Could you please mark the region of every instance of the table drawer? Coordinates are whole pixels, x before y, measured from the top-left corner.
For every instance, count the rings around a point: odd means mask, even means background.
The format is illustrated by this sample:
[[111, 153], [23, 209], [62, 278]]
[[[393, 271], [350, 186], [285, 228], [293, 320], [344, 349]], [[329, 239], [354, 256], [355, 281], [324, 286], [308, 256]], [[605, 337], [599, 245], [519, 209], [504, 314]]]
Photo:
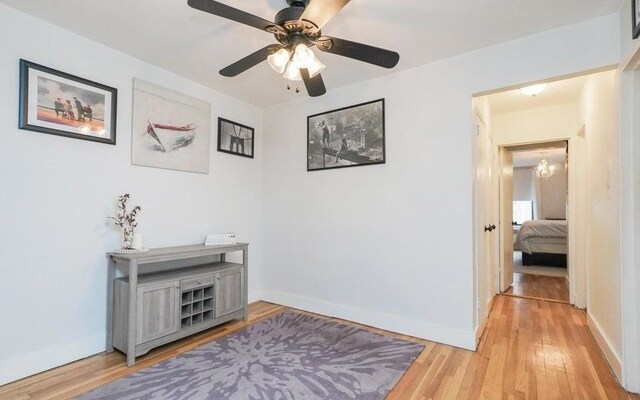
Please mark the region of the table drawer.
[[209, 286], [214, 284], [214, 274], [206, 274], [208, 275], [203, 275], [187, 279], [181, 280], [181, 288], [183, 291], [204, 286]]

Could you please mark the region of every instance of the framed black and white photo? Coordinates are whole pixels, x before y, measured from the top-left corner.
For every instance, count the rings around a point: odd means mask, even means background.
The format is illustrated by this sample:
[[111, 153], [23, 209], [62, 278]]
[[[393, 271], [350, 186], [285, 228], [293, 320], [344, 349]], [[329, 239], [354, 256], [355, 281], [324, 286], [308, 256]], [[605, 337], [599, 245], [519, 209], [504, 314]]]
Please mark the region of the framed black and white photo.
[[24, 60], [20, 60], [20, 87], [19, 128], [44, 133], [116, 145], [116, 127], [117, 89]]
[[637, 37], [640, 36], [640, 0], [631, 0], [632, 4], [632, 12], [633, 34], [633, 39], [639, 38]]
[[218, 143], [217, 147], [218, 151], [250, 158], [254, 158], [254, 141], [255, 143], [254, 129], [248, 126], [241, 124], [222, 118], [218, 118]]
[[311, 171], [386, 163], [385, 162], [385, 103], [383, 99], [373, 101], [309, 116], [307, 120], [307, 170]]

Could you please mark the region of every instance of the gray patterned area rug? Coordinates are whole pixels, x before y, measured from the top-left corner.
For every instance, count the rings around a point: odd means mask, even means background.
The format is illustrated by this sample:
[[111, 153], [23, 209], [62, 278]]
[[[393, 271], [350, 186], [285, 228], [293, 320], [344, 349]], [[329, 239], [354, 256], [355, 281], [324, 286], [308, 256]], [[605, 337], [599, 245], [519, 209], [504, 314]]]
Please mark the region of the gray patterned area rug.
[[78, 397], [82, 400], [96, 399], [123, 400], [143, 399], [164, 400], [190, 399], [241, 400], [267, 399], [271, 400], [324, 399], [384, 399], [410, 365], [421, 352], [424, 346], [335, 322], [292, 312], [284, 312], [232, 334], [149, 367]]

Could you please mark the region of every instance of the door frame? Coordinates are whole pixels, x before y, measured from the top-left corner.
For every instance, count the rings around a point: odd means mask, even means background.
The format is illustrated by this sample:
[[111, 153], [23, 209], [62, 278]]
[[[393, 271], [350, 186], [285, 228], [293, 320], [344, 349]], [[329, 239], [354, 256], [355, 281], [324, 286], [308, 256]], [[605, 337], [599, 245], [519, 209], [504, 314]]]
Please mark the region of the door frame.
[[622, 365], [622, 383], [625, 388], [633, 392], [640, 392], [640, 250], [636, 250], [640, 241], [640, 216], [637, 210], [640, 204], [640, 193], [636, 190], [637, 172], [635, 157], [640, 151], [640, 118], [638, 114], [640, 110], [640, 49], [637, 49], [619, 69], [620, 113], [620, 157], [621, 219], [621, 275]]
[[[504, 236], [505, 235], [506, 229], [502, 221], [504, 213], [503, 205], [507, 203], [505, 200], [504, 179], [504, 162], [503, 152], [513, 153], [505, 146], [497, 146], [499, 155], [498, 180], [498, 227], [499, 235], [498, 252], [497, 283], [498, 293], [505, 293], [509, 288], [502, 290], [503, 284], [503, 277], [505, 274], [505, 270], [504, 257], [506, 253], [506, 250], [503, 246], [506, 239]], [[512, 215], [509, 220], [509, 235], [507, 236], [511, 242], [511, 263], [512, 275], [513, 275], [513, 240]], [[513, 200], [513, 178], [514, 174], [513, 159], [513, 154], [511, 154], [511, 184], [512, 191], [511, 196], [511, 203]], [[513, 284], [513, 276], [511, 280], [510, 288]]]
[[[570, 304], [574, 305], [579, 308], [586, 308], [587, 271], [585, 263], [580, 264], [576, 262], [576, 252], [579, 251], [577, 240], [578, 235], [571, 233], [577, 231], [576, 222], [579, 217], [576, 211], [577, 205], [577, 197], [576, 192], [578, 178], [576, 164], [577, 151], [575, 149], [576, 143], [573, 137], [563, 137], [516, 141], [510, 142], [502, 142], [498, 144], [499, 149], [517, 146], [534, 145], [560, 141], [567, 141], [569, 149], [568, 160], [568, 199], [567, 199], [569, 210], [567, 217], [569, 234], [568, 238], [567, 271], [569, 279], [569, 292]], [[500, 262], [498, 266], [500, 275], [504, 273], [504, 267], [502, 255], [502, 240], [499, 244], [501, 252]], [[500, 230], [504, 229], [501, 218], [498, 222]], [[499, 203], [503, 204], [504, 200], [500, 192]], [[498, 170], [499, 178], [502, 179], [502, 170]], [[585, 244], [583, 243], [581, 248], [585, 251]], [[584, 285], [584, 290], [581, 290], [580, 285]], [[584, 128], [582, 123], [579, 132]]]

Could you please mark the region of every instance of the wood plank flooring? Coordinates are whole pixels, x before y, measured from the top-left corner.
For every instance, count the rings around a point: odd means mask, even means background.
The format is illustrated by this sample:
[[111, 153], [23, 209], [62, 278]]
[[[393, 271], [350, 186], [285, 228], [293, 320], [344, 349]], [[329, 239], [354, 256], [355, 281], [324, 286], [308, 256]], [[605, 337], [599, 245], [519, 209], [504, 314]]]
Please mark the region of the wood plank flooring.
[[[349, 322], [342, 322], [423, 344], [425, 349], [408, 370], [386, 399], [392, 400], [433, 399], [599, 399], [627, 399], [640, 400], [640, 396], [628, 394], [620, 387], [605, 361], [586, 325], [586, 313], [568, 305], [499, 295], [495, 301], [477, 353], [445, 345], [387, 332]], [[22, 400], [31, 399], [67, 399], [228, 334], [244, 327], [247, 323], [233, 322], [155, 350], [140, 359], [136, 366], [127, 369], [124, 364], [125, 358], [118, 352], [94, 356], [0, 387], [0, 399]], [[288, 308], [259, 301], [251, 305], [249, 323], [255, 323]]]
[[569, 292], [565, 277], [557, 277], [518, 273], [514, 273], [514, 280], [513, 285], [504, 293], [520, 296], [539, 298], [565, 302], [569, 303]]

